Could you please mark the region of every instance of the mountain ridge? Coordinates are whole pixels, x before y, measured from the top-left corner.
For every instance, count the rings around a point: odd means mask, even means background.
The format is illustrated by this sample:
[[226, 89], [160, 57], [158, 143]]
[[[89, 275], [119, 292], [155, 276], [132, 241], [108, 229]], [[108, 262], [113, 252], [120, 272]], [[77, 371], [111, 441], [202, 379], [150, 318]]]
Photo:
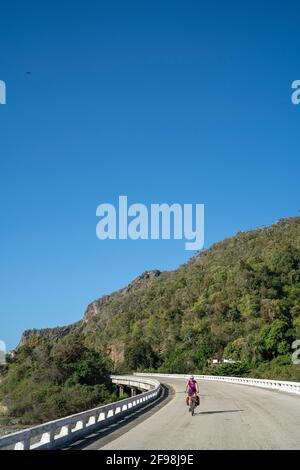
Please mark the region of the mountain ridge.
[[66, 335], [80, 328], [82, 324], [88, 322], [91, 317], [95, 314], [97, 314], [97, 309], [111, 300], [112, 296], [121, 295], [119, 296], [125, 295], [134, 290], [145, 286], [152, 279], [159, 276], [161, 273], [158, 269], [145, 271], [140, 275], [138, 276], [125, 287], [112, 292], [111, 294], [107, 294], [89, 303], [82, 319], [69, 325], [43, 328], [38, 329], [34, 328], [25, 330], [22, 334], [17, 349], [25, 344], [29, 340], [33, 338], [46, 338], [52, 340], [63, 338]]
[[[268, 309], [275, 309], [275, 313], [269, 315], [277, 318], [276, 309], [282, 310], [281, 314], [285, 318], [285, 307], [279, 297], [283, 295], [281, 291], [270, 285], [264, 286], [264, 277], [279, 276], [279, 283], [281, 273], [276, 273], [276, 264], [271, 260], [273, 256], [289, 258], [300, 253], [300, 217], [290, 217], [278, 221], [270, 226], [242, 232], [215, 243], [208, 248], [196, 254], [176, 270], [161, 272], [157, 270], [145, 271], [125, 287], [97, 299], [89, 304], [81, 320], [72, 325], [50, 329], [25, 331], [19, 345], [25, 344], [31, 337], [44, 337], [56, 340], [77, 330], [83, 333], [86, 339], [86, 344], [107, 353], [115, 363], [123, 363], [126, 353], [126, 347], [134, 338], [141, 337], [153, 346], [156, 356], [170, 354], [172, 348], [181, 343], [188, 344], [192, 341], [187, 330], [189, 325], [197, 331], [194, 333], [195, 341], [202, 341], [204, 337], [212, 337], [213, 346], [208, 348], [212, 354], [221, 355], [229, 343], [243, 339], [241, 324], [244, 318], [248, 319], [246, 335], [255, 337], [255, 331], [265, 324], [260, 321], [263, 314], [268, 324]], [[241, 330], [241, 337], [237, 337], [235, 330]], [[298, 271], [294, 274], [298, 286]], [[230, 291], [237, 285], [234, 294]], [[160, 323], [160, 328], [155, 327], [155, 323]], [[223, 337], [222, 341], [218, 341], [218, 337]], [[271, 280], [266, 281], [272, 284]]]
[[[88, 305], [82, 320], [66, 327], [24, 331], [20, 345], [8, 359], [1, 372], [3, 377], [0, 387], [0, 401], [8, 410], [0, 420], [21, 424], [36, 423], [79, 412], [116, 399], [109, 377], [111, 373], [130, 373], [134, 371], [153, 371], [173, 373], [194, 373], [254, 377], [268, 379], [300, 381], [300, 365], [292, 364], [293, 342], [300, 337], [300, 216], [281, 220], [269, 227], [239, 233], [214, 244], [206, 250], [199, 253], [175, 270], [162, 272], [156, 270], [144, 272], [124, 288], [96, 300]], [[222, 364], [222, 358], [233, 359], [230, 363]], [[220, 360], [214, 367], [212, 359]]]

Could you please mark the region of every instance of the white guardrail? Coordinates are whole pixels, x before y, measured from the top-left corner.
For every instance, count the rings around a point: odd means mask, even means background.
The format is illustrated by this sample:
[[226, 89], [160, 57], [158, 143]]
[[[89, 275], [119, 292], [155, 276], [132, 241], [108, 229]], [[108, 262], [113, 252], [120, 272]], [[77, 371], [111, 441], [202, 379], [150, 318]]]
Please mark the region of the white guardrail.
[[142, 378], [131, 376], [111, 376], [112, 382], [118, 385], [123, 385], [145, 391], [135, 396], [86, 411], [53, 421], [17, 432], [9, 434], [0, 438], [0, 450], [10, 449], [17, 450], [32, 450], [36, 449], [41, 450], [51, 450], [63, 447], [106, 426], [112, 422], [135, 410], [156, 399], [160, 393], [161, 389], [161, 385], [157, 380], [148, 378]]
[[[118, 385], [123, 385], [145, 391], [138, 395], [93, 409], [76, 414], [1, 437], [0, 440], [0, 450], [6, 449], [23, 450], [32, 450], [36, 449], [41, 450], [51, 450], [63, 447], [106, 426], [112, 422], [135, 410], [156, 399], [160, 393], [161, 389], [161, 383], [154, 378], [176, 378], [187, 379], [191, 374], [135, 373], [134, 376], [111, 376], [112, 382]], [[295, 382], [249, 378], [202, 375], [193, 374], [196, 379], [208, 380], [267, 388], [300, 395], [300, 382]]]
[[[300, 382], [281, 381], [277, 380], [262, 379], [248, 378], [236, 377], [222, 376], [200, 375], [194, 374], [194, 377], [197, 379], [209, 380], [223, 382], [234, 383], [236, 384], [253, 386], [276, 390], [283, 392], [291, 393], [300, 395]], [[192, 374], [177, 374], [143, 373], [137, 373], [138, 377], [147, 377], [168, 378], [166, 377], [175, 378], [184, 378], [188, 379]]]

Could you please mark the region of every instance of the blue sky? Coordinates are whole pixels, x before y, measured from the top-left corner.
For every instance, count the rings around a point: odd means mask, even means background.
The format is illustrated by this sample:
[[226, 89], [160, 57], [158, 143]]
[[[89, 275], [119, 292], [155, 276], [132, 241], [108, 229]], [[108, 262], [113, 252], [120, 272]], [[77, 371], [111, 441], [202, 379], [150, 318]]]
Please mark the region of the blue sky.
[[117, 203], [119, 194], [128, 195], [129, 203], [205, 203], [205, 247], [238, 231], [268, 225], [283, 217], [297, 215], [300, 208], [299, 173], [300, 169], [299, 146], [300, 107], [291, 103], [291, 82], [300, 78], [300, 55], [299, 2], [223, 1], [210, 2], [188, 1], [110, 1], [63, 1], [11, 1], [1, 5], [0, 53], [0, 79], [7, 83], [7, 104], [0, 107], [0, 184], [1, 202], [0, 261], [0, 336], [11, 348], [16, 345], [23, 329], [67, 324], [81, 318], [88, 303], [101, 295], [122, 287], [143, 271], [156, 268], [163, 270], [175, 268], [194, 254], [184, 250], [184, 241], [101, 241], [96, 238], [96, 207], [103, 202]]

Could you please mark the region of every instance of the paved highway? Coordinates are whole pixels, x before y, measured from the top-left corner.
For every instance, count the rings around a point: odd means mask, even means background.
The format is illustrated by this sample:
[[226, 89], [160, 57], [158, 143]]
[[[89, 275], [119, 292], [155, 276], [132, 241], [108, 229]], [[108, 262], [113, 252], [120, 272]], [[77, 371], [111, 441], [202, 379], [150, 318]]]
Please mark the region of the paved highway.
[[200, 380], [200, 395], [201, 403], [193, 418], [185, 404], [185, 381], [181, 379], [173, 379], [167, 378], [160, 381], [170, 384], [175, 390], [174, 398], [149, 417], [115, 439], [104, 445], [99, 440], [99, 450], [174, 450], [183, 449], [187, 450], [208, 449], [300, 449], [300, 396], [248, 386]]

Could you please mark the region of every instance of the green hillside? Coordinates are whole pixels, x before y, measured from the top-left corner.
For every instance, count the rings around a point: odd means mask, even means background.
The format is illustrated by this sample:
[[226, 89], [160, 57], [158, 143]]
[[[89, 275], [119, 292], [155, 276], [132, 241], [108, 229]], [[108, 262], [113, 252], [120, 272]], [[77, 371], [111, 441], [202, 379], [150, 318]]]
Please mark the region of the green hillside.
[[[82, 321], [68, 327], [46, 330], [34, 330], [25, 332], [15, 357], [11, 359], [1, 388], [2, 400], [12, 416], [26, 417], [27, 421], [46, 419], [57, 414], [61, 415], [109, 400], [113, 397], [107, 378], [109, 371], [154, 370], [183, 373], [191, 371], [217, 374], [248, 375], [300, 381], [300, 366], [291, 363], [292, 342], [300, 337], [300, 217], [282, 220], [270, 227], [241, 233], [215, 244], [173, 272], [150, 271], [143, 274], [124, 289], [95, 301], [89, 305]], [[211, 368], [210, 363], [211, 358], [236, 360], [235, 364], [225, 364]]]
[[179, 372], [202, 369], [210, 357], [224, 357], [251, 363], [269, 361], [279, 356], [290, 355], [292, 340], [300, 337], [300, 218], [289, 218], [281, 221], [269, 228], [242, 233], [218, 243], [193, 258], [174, 272], [157, 274], [129, 291], [114, 294], [104, 302], [93, 303], [93, 308], [89, 307], [82, 327], [88, 345], [107, 352], [111, 355], [120, 369], [159, 367], [162, 371]]

